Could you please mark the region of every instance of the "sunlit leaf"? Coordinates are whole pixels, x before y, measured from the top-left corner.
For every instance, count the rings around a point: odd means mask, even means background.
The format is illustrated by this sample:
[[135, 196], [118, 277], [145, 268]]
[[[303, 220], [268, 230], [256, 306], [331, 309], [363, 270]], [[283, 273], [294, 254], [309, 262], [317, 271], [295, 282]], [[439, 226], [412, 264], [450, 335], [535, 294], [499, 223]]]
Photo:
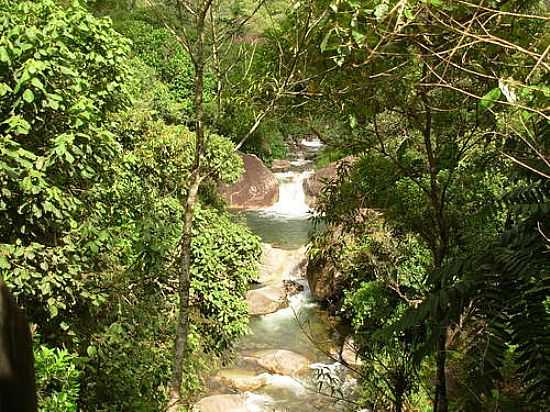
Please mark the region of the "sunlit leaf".
[[501, 92], [500, 88], [496, 87], [484, 95], [481, 99], [479, 103], [480, 107], [481, 108], [485, 110], [491, 108], [494, 104], [501, 96]]
[[32, 103], [34, 100], [34, 94], [31, 89], [26, 89], [23, 94], [23, 100], [27, 102], [28, 103]]

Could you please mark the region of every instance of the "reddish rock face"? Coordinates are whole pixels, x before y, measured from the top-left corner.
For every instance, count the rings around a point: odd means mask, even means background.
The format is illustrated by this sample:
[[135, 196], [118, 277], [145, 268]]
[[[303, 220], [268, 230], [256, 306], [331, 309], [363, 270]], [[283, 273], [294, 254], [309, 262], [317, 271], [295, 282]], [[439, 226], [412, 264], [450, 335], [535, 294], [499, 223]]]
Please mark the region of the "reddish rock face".
[[270, 207], [278, 201], [279, 193], [278, 181], [270, 170], [265, 166], [261, 160], [254, 155], [246, 154], [242, 154], [241, 157], [243, 159], [245, 171], [243, 175], [237, 183], [230, 185], [221, 185], [220, 192], [223, 197], [227, 202], [230, 208], [237, 209], [258, 209]]
[[330, 259], [320, 258], [312, 259], [308, 262], [306, 275], [312, 295], [319, 301], [328, 307], [328, 308], [332, 313], [336, 308], [332, 306], [334, 301], [339, 303], [343, 287], [341, 284], [342, 278], [342, 273], [336, 268], [335, 268]]

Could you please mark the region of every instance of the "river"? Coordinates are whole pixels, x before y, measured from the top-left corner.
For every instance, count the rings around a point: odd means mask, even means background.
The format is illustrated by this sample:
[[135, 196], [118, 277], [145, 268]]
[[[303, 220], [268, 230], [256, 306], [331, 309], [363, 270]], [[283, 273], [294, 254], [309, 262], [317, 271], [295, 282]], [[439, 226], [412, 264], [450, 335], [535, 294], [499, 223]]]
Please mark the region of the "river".
[[[299, 292], [289, 297], [288, 306], [262, 316], [253, 316], [250, 322], [251, 332], [237, 344], [237, 353], [234, 364], [213, 374], [211, 378], [209, 395], [218, 402], [200, 402], [200, 411], [247, 412], [321, 412], [350, 410], [348, 403], [336, 399], [353, 388], [354, 381], [330, 352], [335, 351], [344, 339], [331, 324], [327, 315], [312, 298], [305, 277], [304, 263], [306, 247], [312, 228], [310, 209], [307, 205], [302, 182], [312, 173], [310, 161], [305, 160], [300, 152], [293, 162], [290, 171], [275, 174], [279, 182], [279, 201], [269, 209], [245, 212], [241, 216], [251, 229], [261, 237], [264, 244], [264, 253], [269, 255], [268, 259], [264, 257], [262, 271], [262, 283], [256, 287], [279, 286], [286, 280], [298, 286]], [[304, 142], [307, 150], [308, 144], [312, 151], [318, 147], [317, 142]], [[267, 356], [269, 365], [261, 361], [256, 360]], [[298, 372], [302, 363], [307, 361], [306, 366]]]

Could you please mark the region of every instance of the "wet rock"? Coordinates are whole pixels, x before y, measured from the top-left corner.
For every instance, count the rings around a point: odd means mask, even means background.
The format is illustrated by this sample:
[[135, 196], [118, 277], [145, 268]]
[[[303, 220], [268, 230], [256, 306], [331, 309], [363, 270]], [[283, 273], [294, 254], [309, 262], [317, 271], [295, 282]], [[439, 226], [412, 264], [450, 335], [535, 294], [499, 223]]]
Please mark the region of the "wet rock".
[[307, 264], [307, 260], [305, 256], [306, 248], [304, 247], [294, 250], [287, 250], [273, 247], [265, 242], [262, 246], [262, 258], [260, 266], [260, 271], [258, 283], [276, 284], [281, 282], [286, 277], [303, 277], [305, 273], [305, 267]]
[[194, 405], [193, 410], [195, 412], [257, 412], [263, 410], [267, 410], [261, 404], [261, 400], [252, 399], [250, 394], [226, 394], [224, 395], [213, 395], [202, 399]]
[[[340, 302], [343, 289], [345, 286], [342, 274], [338, 268], [334, 266], [333, 260], [322, 256], [318, 256], [310, 259], [307, 266], [306, 275], [311, 292], [314, 298], [334, 312], [338, 309], [337, 306]], [[334, 240], [344, 235], [340, 227], [330, 228], [330, 235]]]
[[221, 185], [220, 189], [220, 193], [228, 204], [230, 208], [239, 209], [258, 209], [270, 207], [277, 202], [279, 195], [279, 189], [278, 182], [273, 174], [263, 163], [259, 158], [254, 155], [248, 154], [242, 154], [241, 157], [243, 159], [245, 171], [237, 183], [230, 185]]
[[262, 254], [258, 282], [261, 283], [271, 283], [281, 281], [284, 274], [285, 267], [284, 256], [284, 250], [272, 247], [270, 244], [264, 243], [262, 245]]
[[272, 373], [288, 376], [296, 376], [301, 374], [308, 370], [310, 362], [306, 357], [291, 351], [279, 349], [277, 350], [263, 350], [254, 352], [244, 357], [245, 360], [252, 362]]
[[282, 284], [275, 286], [266, 286], [258, 289], [254, 289], [247, 292], [246, 297], [250, 315], [262, 315], [272, 313], [286, 306], [287, 304], [286, 293]]
[[242, 392], [253, 391], [258, 389], [268, 383], [269, 375], [265, 374], [256, 374], [256, 372], [243, 369], [222, 369], [215, 375], [214, 379], [228, 387]]
[[305, 286], [301, 284], [297, 281], [288, 279], [284, 279], [286, 280], [283, 280], [283, 284], [287, 297], [294, 295], [303, 291]]
[[273, 160], [272, 164], [271, 169], [274, 173], [286, 172], [290, 169], [291, 165], [290, 161], [286, 160], [280, 160], [276, 159], [278, 160]]
[[343, 363], [348, 365], [353, 368], [356, 368], [362, 365], [362, 361], [357, 353], [358, 349], [353, 340], [353, 338], [347, 337], [340, 348], [331, 350], [331, 355], [336, 359], [343, 361]]
[[325, 185], [336, 177], [340, 166], [344, 163], [347, 164], [351, 164], [355, 159], [350, 156], [335, 162], [331, 163], [327, 166], [318, 170], [309, 177], [304, 180], [303, 186], [307, 202], [310, 207], [314, 207], [315, 205], [316, 199]]

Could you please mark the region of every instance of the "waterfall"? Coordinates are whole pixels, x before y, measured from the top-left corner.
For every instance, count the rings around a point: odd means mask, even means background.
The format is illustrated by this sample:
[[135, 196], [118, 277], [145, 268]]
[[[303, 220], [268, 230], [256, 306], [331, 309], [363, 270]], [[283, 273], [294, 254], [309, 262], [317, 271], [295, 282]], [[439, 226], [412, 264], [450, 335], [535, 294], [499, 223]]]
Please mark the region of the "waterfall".
[[310, 209], [306, 202], [306, 199], [303, 187], [304, 180], [312, 174], [312, 171], [296, 172], [291, 171], [287, 172], [274, 174], [279, 182], [279, 199], [277, 203], [271, 207], [264, 210], [264, 214], [277, 215], [282, 217], [295, 218], [307, 218]]
[[300, 141], [300, 145], [301, 145], [308, 148], [318, 149], [322, 147], [324, 145], [323, 144], [318, 138], [314, 138], [312, 139], [303, 139]]

